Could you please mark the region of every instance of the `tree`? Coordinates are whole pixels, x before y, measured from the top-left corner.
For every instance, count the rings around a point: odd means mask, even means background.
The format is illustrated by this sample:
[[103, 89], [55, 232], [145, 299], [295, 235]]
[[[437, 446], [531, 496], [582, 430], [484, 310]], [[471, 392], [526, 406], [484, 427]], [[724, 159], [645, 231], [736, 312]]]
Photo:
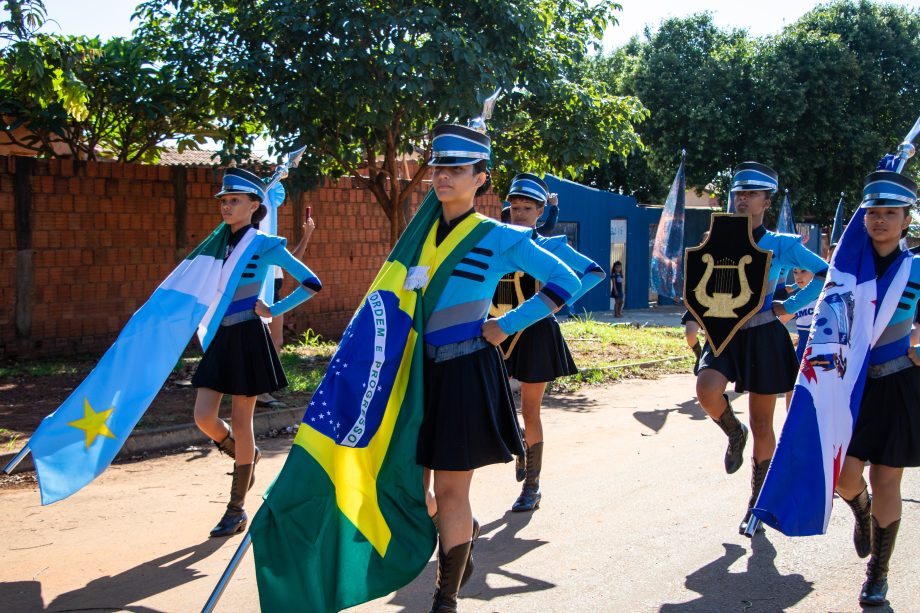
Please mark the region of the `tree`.
[[[496, 161], [496, 180], [501, 183], [512, 170], [571, 172], [617, 153], [624, 154], [639, 141], [633, 126], [644, 118], [644, 109], [634, 98], [617, 96], [583, 70], [581, 61], [609, 23], [617, 6], [609, 0], [538, 0], [534, 2], [460, 0], [150, 0], [138, 7], [143, 39], [165, 41], [164, 53], [181, 71], [210, 70], [227, 86], [217, 103], [237, 139], [229, 148], [245, 145], [247, 131], [258, 125], [284, 148], [307, 144], [306, 165], [327, 175], [351, 174], [360, 185], [370, 190], [390, 221], [390, 240], [395, 243], [411, 214], [409, 196], [425, 178], [432, 125], [445, 121], [464, 121], [478, 115], [483, 101], [497, 86], [505, 91], [491, 125]], [[416, 154], [419, 170], [400, 178], [400, 157]]]
[[5, 133], [11, 142], [45, 156], [67, 155], [84, 159], [95, 159], [100, 156], [126, 161], [154, 161], [158, 158], [161, 141], [178, 138], [180, 147], [195, 146], [207, 136], [221, 136], [213, 124], [210, 100], [212, 88], [211, 79], [187, 80], [154, 55], [154, 50], [139, 40], [115, 38], [103, 43], [97, 38], [51, 35], [39, 33], [48, 16], [41, 0], [8, 0], [4, 3], [10, 18], [0, 24], [0, 39], [6, 43], [0, 51], [0, 109]]
[[[645, 41], [635, 38], [608, 57], [594, 58], [592, 69], [621, 94], [637, 96], [650, 111], [650, 119], [638, 129], [647, 151], [634, 151], [635, 165], [649, 170], [640, 174], [644, 183], [655, 183], [660, 186], [650, 191], [659, 197], [666, 192], [679, 162], [681, 149], [687, 149], [686, 172], [688, 185], [705, 187], [717, 173], [735, 162], [745, 140], [745, 119], [752, 106], [751, 68], [753, 49], [744, 32], [739, 30], [723, 31], [714, 25], [709, 13], [665, 20], [656, 32], [645, 31]], [[636, 192], [635, 186], [623, 185], [620, 190], [626, 193]]]
[[[864, 178], [883, 154], [894, 150], [920, 111], [920, 13], [891, 5], [845, 1], [818, 7], [761, 45], [760, 61], [755, 78], [762, 102], [755, 108], [757, 124], [764, 128], [750, 143], [756, 154], [775, 163], [782, 180], [809, 217], [826, 224], [832, 220], [841, 190], [852, 207], [860, 201]], [[917, 178], [916, 161], [906, 167]]]
[[[645, 165], [663, 189], [670, 183], [680, 147], [687, 147], [687, 183], [701, 187], [711, 182], [721, 194], [727, 185], [727, 169], [746, 159], [755, 159], [775, 167], [795, 202], [797, 218], [829, 223], [842, 190], [853, 207], [860, 199], [863, 178], [885, 152], [892, 152], [916, 118], [920, 103], [920, 12], [868, 2], [841, 1], [816, 8], [775, 36], [754, 39], [742, 31], [722, 31], [707, 14], [665, 21], [655, 33], [647, 32], [644, 40], [635, 39], [609, 56], [590, 60], [591, 66], [618, 94], [638, 96], [651, 112], [650, 120], [638, 128], [647, 151], [635, 150], [629, 159], [634, 169], [624, 173], [620, 163], [612, 163], [582, 178], [586, 181], [608, 180], [625, 193], [644, 189], [655, 180], [639, 170]], [[917, 163], [908, 166], [908, 172], [917, 175]]]

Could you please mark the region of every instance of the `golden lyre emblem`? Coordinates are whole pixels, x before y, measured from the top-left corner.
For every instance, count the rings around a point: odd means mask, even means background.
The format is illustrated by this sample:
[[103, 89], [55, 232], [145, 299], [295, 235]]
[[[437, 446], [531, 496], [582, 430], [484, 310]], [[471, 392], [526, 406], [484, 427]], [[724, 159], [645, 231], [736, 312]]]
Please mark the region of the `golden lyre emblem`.
[[[693, 291], [698, 302], [707, 309], [702, 315], [706, 317], [727, 318], [737, 318], [738, 314], [734, 312], [748, 303], [753, 293], [750, 287], [745, 271], [745, 267], [752, 262], [752, 257], [748, 255], [743, 256], [736, 262], [729, 258], [721, 258], [717, 264], [712, 255], [707, 253], [702, 256], [702, 261], [707, 266], [702, 278]], [[716, 277], [712, 294], [707, 294], [707, 287], [714, 273]], [[738, 281], [739, 289], [737, 295], [733, 291], [736, 277]]]
[[684, 260], [684, 300], [688, 310], [704, 329], [708, 343], [716, 356], [720, 355], [733, 337], [767, 302], [769, 291], [769, 272], [772, 260], [772, 252], [758, 247], [753, 238], [750, 218], [744, 215], [712, 214], [708, 236], [701, 246], [686, 249]]
[[[496, 318], [503, 315], [519, 305], [539, 291], [541, 284], [537, 280], [523, 272], [517, 271], [503, 276], [500, 280], [492, 301], [489, 313], [491, 317]], [[500, 348], [504, 359], [508, 359], [513, 351], [520, 337], [520, 330], [502, 342]]]

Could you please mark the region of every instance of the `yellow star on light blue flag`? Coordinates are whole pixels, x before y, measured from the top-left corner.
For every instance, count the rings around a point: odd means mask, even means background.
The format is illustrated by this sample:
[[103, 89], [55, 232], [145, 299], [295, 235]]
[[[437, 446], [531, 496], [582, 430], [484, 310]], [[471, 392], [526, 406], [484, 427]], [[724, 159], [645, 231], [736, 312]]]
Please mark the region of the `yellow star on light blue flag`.
[[86, 438], [85, 445], [87, 449], [92, 445], [97, 436], [105, 436], [111, 438], [116, 438], [106, 424], [106, 423], [115, 407], [96, 413], [90, 404], [88, 399], [84, 399], [84, 418], [70, 422], [67, 424], [84, 431]]

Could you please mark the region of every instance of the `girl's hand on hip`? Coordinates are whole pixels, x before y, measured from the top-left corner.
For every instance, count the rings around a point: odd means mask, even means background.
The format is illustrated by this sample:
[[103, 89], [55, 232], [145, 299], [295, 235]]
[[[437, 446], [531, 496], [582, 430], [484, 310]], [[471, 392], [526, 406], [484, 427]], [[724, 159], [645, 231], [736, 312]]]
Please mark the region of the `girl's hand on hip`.
[[488, 342], [494, 346], [498, 346], [503, 341], [508, 338], [507, 334], [503, 332], [500, 326], [496, 320], [491, 319], [485, 321], [482, 326], [481, 333], [483, 338]]
[[257, 300], [255, 305], [254, 310], [257, 315], [261, 317], [269, 318], [273, 317], [273, 316], [266, 304], [262, 300]]

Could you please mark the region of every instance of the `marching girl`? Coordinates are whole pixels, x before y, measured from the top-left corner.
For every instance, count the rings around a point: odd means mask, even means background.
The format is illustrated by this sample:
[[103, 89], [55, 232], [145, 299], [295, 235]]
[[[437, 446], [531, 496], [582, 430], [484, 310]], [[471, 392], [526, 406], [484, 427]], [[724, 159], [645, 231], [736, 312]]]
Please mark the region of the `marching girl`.
[[[434, 261], [453, 267], [424, 324], [425, 363], [424, 380], [424, 410], [417, 447], [417, 462], [432, 472], [439, 531], [437, 584], [431, 611], [435, 613], [456, 612], [459, 587], [471, 576], [472, 541], [475, 537], [469, 494], [474, 471], [482, 466], [509, 461], [523, 452], [513, 401], [498, 345], [510, 335], [560, 309], [581, 287], [577, 276], [562, 261], [530, 240], [530, 231], [499, 223], [474, 212], [474, 198], [486, 192], [491, 184], [488, 163], [492, 145], [487, 135], [461, 125], [440, 125], [433, 130], [432, 185], [441, 205], [441, 215], [428, 234], [423, 252], [434, 254]], [[495, 319], [487, 320], [493, 294], [502, 276], [519, 269], [542, 281], [541, 290], [514, 309]]]
[[[543, 453], [543, 433], [540, 411], [547, 383], [563, 376], [572, 375], [578, 372], [555, 317], [550, 315], [508, 339], [501, 345], [508, 375], [521, 382], [521, 412], [523, 417], [526, 455], [517, 467], [517, 481], [524, 481], [521, 493], [510, 509], [516, 512], [530, 511], [538, 508], [542, 497], [539, 485]], [[507, 198], [510, 204], [510, 223], [530, 228], [532, 240], [567, 264], [581, 279], [581, 287], [567, 302], [572, 304], [607, 276], [598, 264], [573, 249], [564, 236], [544, 237], [537, 233], [535, 227], [547, 204], [555, 205], [556, 194], [550, 194], [547, 185], [535, 175], [522, 172], [513, 179]], [[493, 301], [506, 300], [502, 295], [521, 288], [523, 298], [528, 298], [536, 293], [537, 286], [532, 276], [524, 275], [516, 281], [513, 273], [503, 279]]]
[[[920, 258], [900, 248], [899, 241], [911, 223], [910, 207], [916, 204], [917, 187], [910, 179], [891, 171], [877, 171], [867, 176], [861, 208], [866, 208], [864, 224], [872, 244], [877, 286], [877, 310], [902, 266], [910, 266], [909, 277], [902, 291], [898, 306], [876, 344], [870, 350], [868, 372], [862, 399], [852, 436], [835, 490], [851, 508], [855, 516], [854, 543], [858, 557], [870, 556], [859, 598], [860, 605], [876, 606], [885, 604], [888, 589], [887, 574], [899, 527], [902, 511], [900, 485], [904, 468], [920, 466], [920, 378], [918, 346], [910, 346], [910, 332], [920, 293]], [[868, 487], [863, 476], [867, 461], [870, 465]]]
[[[258, 176], [243, 169], [231, 168], [226, 171], [219, 193], [221, 215], [230, 232], [226, 249], [224, 267], [233, 266], [216, 316], [211, 320], [220, 324], [212, 336], [204, 338], [205, 353], [191, 382], [198, 390], [194, 412], [196, 424], [220, 449], [235, 460], [229, 503], [223, 517], [210, 533], [212, 537], [228, 536], [245, 530], [249, 520], [243, 507], [247, 493], [254, 483], [254, 468], [261, 455], [254, 441], [253, 416], [257, 395], [277, 391], [288, 384], [267, 327], [261, 319], [280, 315], [304, 302], [321, 289], [321, 282], [307, 267], [285, 249], [285, 239], [264, 234], [252, 227], [266, 215], [264, 183]], [[301, 285], [286, 297], [269, 306], [259, 299], [260, 291], [272, 265], [279, 266], [298, 280]], [[232, 395], [231, 427], [218, 417], [220, 403], [224, 394]]]

